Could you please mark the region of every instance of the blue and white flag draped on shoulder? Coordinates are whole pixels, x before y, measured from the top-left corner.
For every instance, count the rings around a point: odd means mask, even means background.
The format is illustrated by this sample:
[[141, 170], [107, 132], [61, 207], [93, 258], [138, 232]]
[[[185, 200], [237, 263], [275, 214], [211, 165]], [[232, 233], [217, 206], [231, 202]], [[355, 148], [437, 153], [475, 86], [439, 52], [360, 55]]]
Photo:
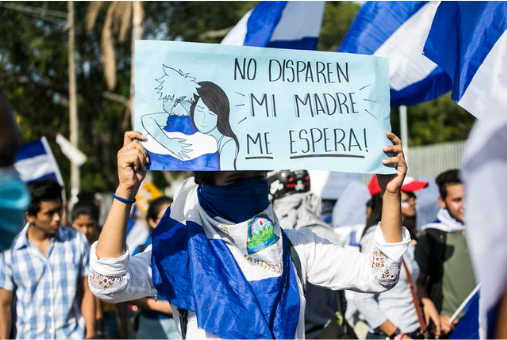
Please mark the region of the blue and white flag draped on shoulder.
[[315, 50], [320, 32], [325, 4], [325, 1], [263, 1], [245, 15], [238, 23], [228, 34], [221, 43], [228, 45], [238, 45], [262, 47], [270, 47], [309, 50]]
[[403, 1], [381, 2], [371, 1], [364, 4], [357, 15], [338, 51], [339, 52], [354, 53], [389, 57], [389, 73], [391, 93], [391, 106], [414, 105], [438, 97], [451, 89], [451, 83], [444, 70], [423, 55], [422, 51], [435, 13], [439, 2], [409, 1]]
[[[198, 188], [191, 177], [180, 186], [174, 201], [152, 234], [152, 273], [153, 283], [160, 296], [175, 306], [196, 313], [198, 327], [220, 338], [260, 338], [293, 339], [296, 331], [300, 309], [299, 289], [288, 249], [288, 240], [280, 227], [271, 205], [267, 199], [267, 180], [264, 187], [248, 182], [245, 187], [242, 182], [220, 187]], [[266, 205], [244, 222], [231, 222], [212, 213], [217, 209], [233, 220], [244, 210], [240, 198], [235, 198], [239, 203], [230, 208], [231, 200], [213, 199], [229, 192], [233, 193], [247, 189], [255, 192], [248, 192], [248, 196], [255, 200], [264, 197]], [[245, 181], [259, 181], [252, 179]]]
[[459, 2], [452, 1], [441, 3], [437, 11], [424, 48], [424, 54], [434, 62], [443, 68], [453, 82], [452, 93], [452, 99], [476, 117], [482, 119], [490, 110], [488, 106], [494, 98], [501, 99], [500, 104], [507, 109], [507, 87], [499, 80], [507, 78], [507, 3], [502, 1], [467, 1]]
[[16, 161], [14, 165], [16, 169], [19, 173], [21, 178], [24, 182], [29, 182], [45, 178], [51, 178], [57, 181], [60, 185], [64, 185], [60, 171], [49, 145], [45, 137], [32, 142], [23, 143], [21, 146], [16, 158]]

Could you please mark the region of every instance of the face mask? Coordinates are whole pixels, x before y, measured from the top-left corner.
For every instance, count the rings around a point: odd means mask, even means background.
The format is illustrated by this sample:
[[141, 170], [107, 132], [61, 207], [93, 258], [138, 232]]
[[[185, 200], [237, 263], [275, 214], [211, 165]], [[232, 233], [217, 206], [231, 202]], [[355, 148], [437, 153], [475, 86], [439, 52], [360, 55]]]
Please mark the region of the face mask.
[[220, 216], [234, 223], [239, 223], [247, 220], [251, 218], [268, 207], [270, 202], [268, 196], [269, 192], [268, 181], [260, 179], [250, 178], [238, 182], [223, 186], [212, 186], [200, 185], [198, 191], [198, 198], [202, 208], [212, 217]]
[[9, 248], [14, 238], [20, 231], [23, 227], [25, 222], [25, 212], [30, 202], [31, 198], [28, 190], [25, 184], [21, 179], [17, 171], [12, 167], [8, 167], [4, 168], [0, 168], [0, 235], [3, 235], [0, 239], [0, 253], [6, 249]]

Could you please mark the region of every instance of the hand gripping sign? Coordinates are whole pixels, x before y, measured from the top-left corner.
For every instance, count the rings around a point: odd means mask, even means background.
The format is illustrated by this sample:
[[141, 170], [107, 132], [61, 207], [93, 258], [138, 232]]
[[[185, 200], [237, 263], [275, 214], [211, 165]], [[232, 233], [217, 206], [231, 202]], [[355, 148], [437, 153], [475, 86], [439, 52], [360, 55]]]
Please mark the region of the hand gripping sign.
[[387, 158], [381, 147], [391, 144], [383, 132], [390, 129], [388, 62], [386, 58], [338, 53], [162, 41], [136, 41], [135, 71], [136, 105], [135, 129], [148, 137], [144, 144], [150, 155], [150, 170], [255, 170], [302, 169], [325, 170], [365, 173], [394, 173], [393, 168], [382, 164], [382, 159]]

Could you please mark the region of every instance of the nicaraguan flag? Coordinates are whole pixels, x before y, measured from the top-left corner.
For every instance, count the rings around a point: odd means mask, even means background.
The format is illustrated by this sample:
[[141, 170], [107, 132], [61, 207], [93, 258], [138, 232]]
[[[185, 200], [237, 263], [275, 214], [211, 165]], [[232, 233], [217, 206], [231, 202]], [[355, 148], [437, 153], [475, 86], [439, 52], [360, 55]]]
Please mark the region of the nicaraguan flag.
[[14, 166], [19, 173], [22, 180], [26, 183], [40, 179], [47, 178], [51, 178], [57, 181], [60, 185], [64, 185], [60, 171], [49, 145], [46, 138], [42, 137], [41, 139], [31, 142], [23, 143], [20, 148]]
[[391, 92], [391, 106], [412, 105], [433, 99], [451, 90], [451, 83], [443, 69], [421, 54], [434, 16], [440, 2], [408, 1], [379, 2], [371, 1], [364, 4], [357, 15], [338, 51], [343, 52], [389, 57], [389, 72]]
[[495, 98], [502, 99], [498, 102], [505, 108], [507, 107], [507, 88], [499, 81], [507, 76], [507, 33], [507, 3], [502, 1], [471, 1], [457, 2], [452, 1], [440, 3], [424, 48], [424, 54], [433, 61], [443, 68], [453, 82], [452, 93], [452, 99], [480, 120], [489, 112], [488, 104]]
[[324, 1], [298, 1], [294, 2], [288, 1], [265, 1], [260, 3], [254, 8], [248, 12], [228, 34], [221, 43], [228, 45], [238, 45], [262, 47], [270, 47], [309, 50], [315, 50], [316, 48], [321, 27], [325, 3]]

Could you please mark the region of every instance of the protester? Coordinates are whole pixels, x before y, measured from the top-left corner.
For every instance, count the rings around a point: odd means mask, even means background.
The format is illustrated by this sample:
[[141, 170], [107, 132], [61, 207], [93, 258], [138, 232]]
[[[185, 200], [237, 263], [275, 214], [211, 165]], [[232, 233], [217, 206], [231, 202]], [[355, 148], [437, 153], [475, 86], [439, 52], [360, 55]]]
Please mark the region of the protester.
[[20, 146], [20, 138], [13, 111], [7, 99], [0, 89], [0, 217], [0, 231], [2, 236], [0, 239], [0, 253], [10, 246], [15, 236], [18, 234], [24, 223], [25, 219], [24, 215], [26, 208], [30, 202], [30, 195], [26, 186], [13, 166], [18, 151]]
[[[307, 170], [292, 170], [290, 171], [274, 171], [268, 173], [269, 191], [274, 211], [283, 229], [295, 229], [308, 228], [318, 236], [329, 241], [334, 244], [339, 244], [339, 239], [332, 229], [319, 218], [321, 202], [320, 198], [310, 191], [310, 176]], [[307, 283], [306, 287], [305, 330], [305, 338], [313, 339], [335, 315], [339, 304], [338, 294], [342, 294], [340, 301], [345, 302], [343, 291], [339, 292]], [[346, 306], [341, 309], [345, 310]]]
[[[181, 339], [180, 335], [173, 317], [173, 312], [168, 301], [148, 297], [139, 299], [129, 302], [136, 305], [141, 310], [139, 315], [138, 328], [136, 334], [136, 339]], [[152, 230], [156, 227], [166, 211], [173, 201], [171, 197], [162, 196], [150, 202], [146, 218], [148, 224]], [[135, 249], [138, 253], [143, 251], [153, 242], [150, 235], [141, 248]]]
[[[62, 209], [61, 187], [58, 183], [50, 179], [30, 182], [29, 187], [32, 199], [26, 213], [27, 224], [13, 242], [12, 246], [3, 253], [0, 269], [0, 339], [8, 338], [15, 319], [14, 331], [17, 339], [43, 338], [47, 339], [62, 338], [95, 338], [95, 300], [88, 287], [87, 279], [89, 259], [89, 245], [84, 235], [72, 229], [60, 225]], [[15, 307], [14, 314], [11, 308], [13, 302]]]
[[[318, 237], [307, 228], [296, 230], [282, 230], [269, 202], [266, 172], [258, 171], [223, 172], [196, 172], [195, 178], [187, 179], [178, 189], [173, 203], [152, 234], [153, 244], [142, 253], [130, 259], [125, 242], [126, 226], [131, 205], [145, 175], [148, 154], [139, 141], [146, 139], [141, 133], [133, 131], [125, 133], [124, 146], [118, 153], [119, 183], [111, 209], [98, 242], [92, 246], [89, 282], [94, 293], [102, 299], [110, 301], [123, 301], [128, 299], [159, 295], [170, 301], [172, 310], [178, 309], [180, 327], [183, 337], [194, 338], [304, 338], [304, 317], [305, 301], [301, 284], [307, 282], [335, 290], [346, 289], [374, 292], [381, 292], [393, 287], [398, 279], [402, 256], [409, 242], [409, 232], [401, 227], [400, 202], [400, 188], [407, 170], [399, 138], [391, 133], [385, 132], [394, 145], [384, 147], [383, 151], [392, 153], [393, 157], [383, 160], [384, 164], [394, 166], [395, 174], [379, 176], [384, 206], [382, 221], [376, 232], [374, 247], [369, 255], [351, 252]], [[295, 249], [302, 273], [301, 283], [290, 262], [297, 259], [290, 256], [288, 239]]]
[[[401, 271], [398, 284], [392, 289], [386, 292], [378, 294], [362, 293], [356, 293], [353, 295], [354, 299], [354, 303], [368, 324], [368, 330], [367, 339], [384, 339], [388, 338], [393, 339], [397, 336], [404, 339], [414, 338], [419, 330], [419, 324], [406, 270], [403, 268]], [[367, 217], [366, 227], [360, 242], [361, 253], [369, 253], [373, 245], [374, 239], [374, 228], [381, 219], [382, 213], [382, 200], [380, 196], [379, 190], [377, 191], [378, 184], [371, 182], [377, 182], [377, 178], [373, 177], [368, 186], [372, 195], [371, 199], [367, 204]], [[403, 256], [403, 260], [413, 281], [418, 277], [419, 269], [414, 257], [414, 244], [411, 242], [407, 251]], [[402, 190], [402, 216], [403, 214], [403, 196], [404, 192]], [[409, 215], [412, 215], [410, 209], [406, 209]]]
[[464, 311], [460, 313], [454, 322], [450, 324], [450, 319], [461, 304], [476, 287], [474, 272], [465, 235], [464, 215], [465, 203], [465, 189], [459, 176], [459, 171], [455, 169], [446, 171], [438, 175], [436, 179], [440, 194], [438, 199], [441, 209], [438, 213], [436, 221], [422, 227], [422, 233], [419, 237], [415, 252], [415, 257], [420, 269], [420, 275], [416, 282], [419, 296], [423, 305], [427, 323], [430, 317], [436, 326], [436, 333], [440, 334], [441, 338], [446, 338], [450, 336], [459, 318], [463, 316]]

